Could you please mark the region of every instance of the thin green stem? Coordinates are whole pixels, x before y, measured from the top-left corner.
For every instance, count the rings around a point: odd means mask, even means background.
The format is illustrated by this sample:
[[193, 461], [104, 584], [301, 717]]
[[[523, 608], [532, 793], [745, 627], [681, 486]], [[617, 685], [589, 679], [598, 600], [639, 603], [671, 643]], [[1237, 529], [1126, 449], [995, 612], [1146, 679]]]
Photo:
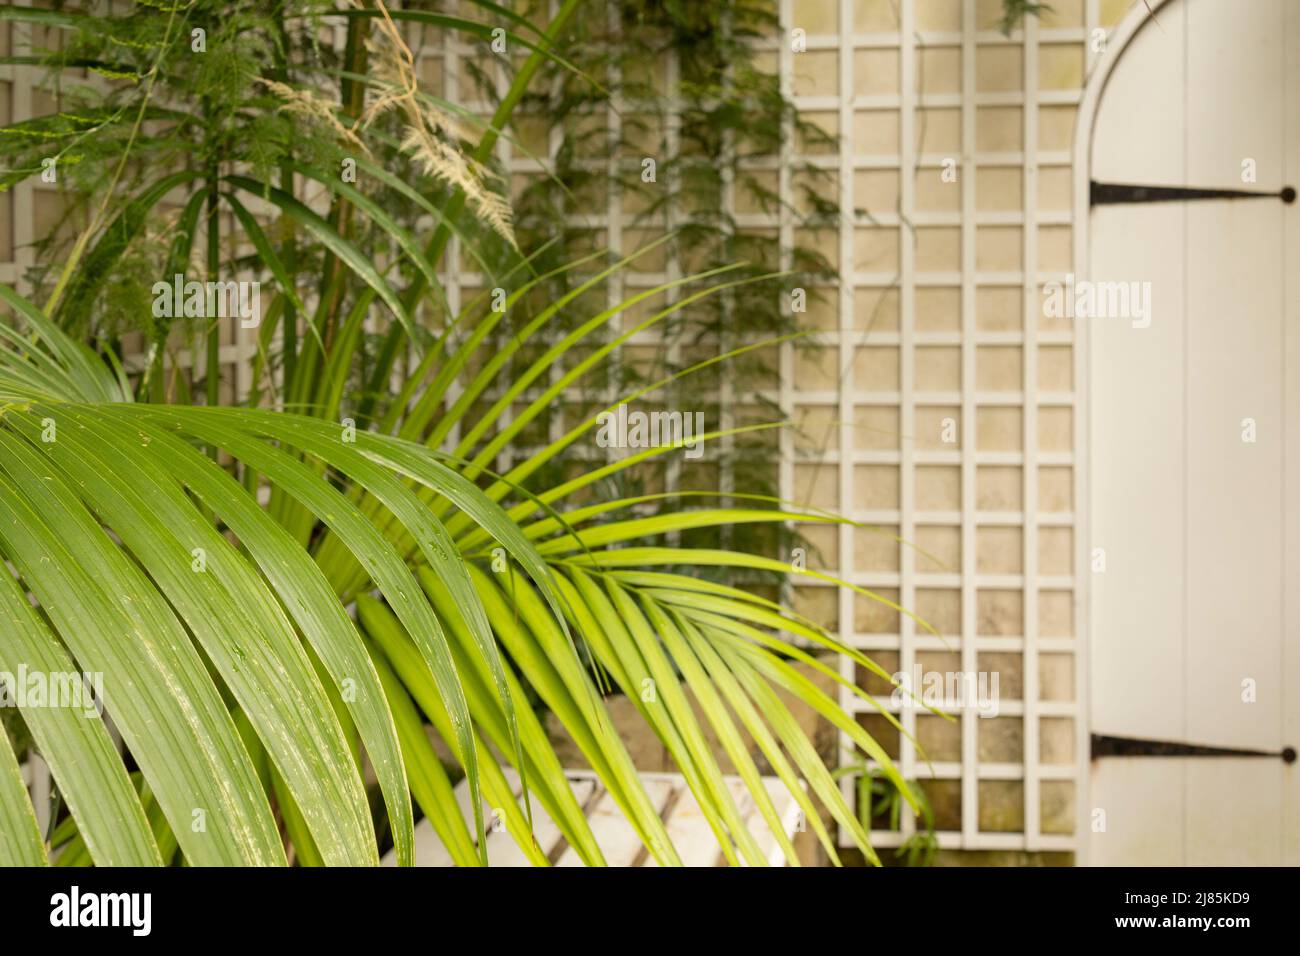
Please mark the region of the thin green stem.
[[[474, 161], [481, 164], [487, 163], [502, 131], [525, 94], [534, 76], [546, 60], [546, 55], [534, 50], [514, 78], [472, 155]], [[398, 323], [389, 328], [369, 380], [357, 416], [360, 421], [368, 421], [375, 399], [387, 381], [399, 353], [405, 332]], [[463, 191], [457, 191], [450, 197], [444, 210], [443, 223], [439, 225], [425, 250], [426, 259], [436, 267], [452, 234], [446, 224], [460, 215], [468, 198]], [[583, 0], [566, 0], [546, 29], [543, 47], [549, 48], [558, 38]], [[410, 311], [424, 292], [424, 278], [418, 271], [403, 295], [403, 305]]]

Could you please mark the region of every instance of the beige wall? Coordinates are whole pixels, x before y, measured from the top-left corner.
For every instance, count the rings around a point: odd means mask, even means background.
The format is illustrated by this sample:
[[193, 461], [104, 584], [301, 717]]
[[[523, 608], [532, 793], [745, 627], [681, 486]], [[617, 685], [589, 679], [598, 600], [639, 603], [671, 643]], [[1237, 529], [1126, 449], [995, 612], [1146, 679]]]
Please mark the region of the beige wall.
[[[820, 544], [823, 566], [916, 612], [940, 632], [941, 638], [861, 595], [826, 587], [800, 587], [798, 606], [893, 670], [998, 672], [1000, 679], [999, 717], [981, 720], [971, 707], [956, 711], [957, 724], [909, 708], [900, 718], [933, 760], [933, 775], [909, 741], [875, 713], [859, 718], [901, 761], [906, 776], [925, 779], [945, 848], [1073, 851], [1081, 787], [1076, 612], [1074, 331], [1070, 322], [1042, 316], [1040, 284], [1072, 270], [1073, 131], [1096, 29], [1112, 29], [1129, 7], [1127, 0], [1054, 0], [1052, 12], [1005, 37], [997, 30], [1000, 0], [784, 0], [783, 21], [808, 33], [807, 53], [777, 52], [803, 113], [841, 137], [841, 152], [814, 159], [832, 171], [841, 208], [868, 211], [815, 238], [845, 279], [813, 319], [829, 349], [789, 359], [788, 401], [814, 439], [801, 447], [788, 484], [797, 500], [840, 511], [874, 529], [807, 529]], [[861, 711], [867, 706], [844, 691], [842, 703]], [[957, 181], [942, 176], [949, 160]]]

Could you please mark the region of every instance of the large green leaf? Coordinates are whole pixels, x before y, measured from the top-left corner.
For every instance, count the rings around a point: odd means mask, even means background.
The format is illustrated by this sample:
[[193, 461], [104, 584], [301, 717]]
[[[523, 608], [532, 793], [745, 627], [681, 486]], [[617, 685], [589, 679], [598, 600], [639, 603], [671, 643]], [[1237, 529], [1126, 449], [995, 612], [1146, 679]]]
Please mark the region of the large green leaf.
[[[19, 702], [23, 718], [53, 775], [94, 858], [107, 865], [158, 865], [161, 861], [146, 818], [118, 754], [99, 714], [85, 707], [49, 706], [47, 701], [24, 707], [25, 700]], [[6, 638], [0, 642], [0, 669], [11, 674], [30, 673], [81, 677], [71, 659], [9, 574], [0, 572], [0, 619], [6, 623]]]
[[0, 727], [0, 866], [44, 866], [48, 863], [42, 838], [38, 828], [34, 810], [23, 780], [11, 743], [5, 730]]
[[[360, 779], [347, 757], [347, 746], [321, 686], [277, 598], [231, 544], [205, 520], [172, 477], [136, 450], [150, 445], [150, 439], [71, 408], [38, 407], [28, 413], [10, 413], [10, 420], [33, 441], [38, 440], [41, 415], [64, 423], [57, 439], [44, 445], [47, 453], [74, 482], [83, 500], [119, 536], [205, 652], [247, 714], [280, 773], [285, 777], [326, 861], [343, 864], [377, 863], [372, 826]], [[115, 481], [111, 475], [134, 474], [130, 483]]]
[[[447, 703], [471, 785], [477, 796], [478, 779], [468, 710], [443, 630], [401, 557], [345, 496], [320, 480], [318, 475], [304, 463], [237, 427], [254, 413], [215, 409], [146, 408], [139, 411], [148, 418], [230, 452], [265, 475], [343, 538], [359, 562], [367, 569], [417, 641]], [[425, 523], [427, 535], [435, 535], [431, 517], [409, 509], [410, 492], [391, 478], [361, 467], [370, 478], [393, 494], [393, 503], [409, 512], [417, 525]], [[359, 464], [340, 440], [335, 448], [321, 449], [345, 459], [353, 468]]]
[[196, 864], [283, 864], [284, 856], [266, 799], [212, 677], [175, 614], [154, 585], [103, 530], [68, 483], [31, 444], [7, 427], [0, 431], [0, 551], [14, 565], [83, 669], [104, 674], [104, 700], [134, 757], [148, 779], [188, 858]]
[[401, 755], [392, 718], [386, 707], [377, 675], [354, 626], [321, 571], [306, 552], [250, 498], [226, 472], [189, 445], [151, 423], [116, 409], [114, 415], [149, 438], [153, 452], [173, 476], [182, 482], [234, 532], [274, 589], [300, 630], [320, 656], [357, 725], [386, 799], [401, 865], [412, 863], [413, 825]]

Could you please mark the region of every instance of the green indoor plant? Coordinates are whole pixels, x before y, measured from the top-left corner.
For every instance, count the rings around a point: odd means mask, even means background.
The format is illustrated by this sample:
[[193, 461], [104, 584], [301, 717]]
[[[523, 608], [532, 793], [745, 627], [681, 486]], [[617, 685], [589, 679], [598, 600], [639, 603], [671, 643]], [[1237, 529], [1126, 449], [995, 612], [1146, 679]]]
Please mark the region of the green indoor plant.
[[[374, 863], [391, 840], [401, 862], [412, 861], [412, 797], [460, 865], [486, 862], [451, 795], [455, 772], [498, 808], [530, 859], [545, 864], [529, 835], [533, 801], [545, 808], [585, 863], [603, 861], [530, 700], [556, 714], [659, 862], [678, 859], [601, 701], [611, 688], [629, 694], [694, 791], [729, 860], [762, 863], [704, 735], [709, 726], [766, 816], [774, 816], [746, 737], [791, 790], [828, 855], [838, 859], [823, 811], [874, 861], [866, 831], [787, 705], [790, 695], [850, 736], [903, 792], [911, 794], [882, 748], [795, 664], [843, 681], [813, 650], [847, 656], [887, 678], [869, 659], [775, 602], [679, 568], [814, 573], [750, 552], [662, 546], [659, 535], [707, 527], [839, 520], [755, 497], [628, 518], [634, 500], [583, 497], [600, 480], [681, 448], [652, 448], [566, 478], [538, 482], [544, 465], [597, 430], [597, 408], [499, 475], [496, 458], [619, 344], [603, 330], [637, 304], [649, 303], [648, 329], [688, 306], [770, 276], [723, 265], [661, 286], [594, 309], [583, 299], [656, 243], [613, 262], [600, 251], [540, 270], [536, 250], [522, 252], [486, 163], [535, 72], [547, 62], [578, 71], [562, 54], [565, 24], [583, 4], [566, 0], [555, 19], [537, 26], [485, 1], [480, 22], [427, 12], [285, 2], [272, 18], [247, 5], [201, 1], [140, 11], [139, 34], [87, 11], [5, 8], [2, 16], [67, 34], [40, 62], [109, 75], [110, 91], [77, 90], [80, 106], [0, 132], [13, 183], [53, 154], [85, 174], [86, 227], [31, 278], [43, 301], [0, 287], [9, 316], [0, 326], [0, 554], [13, 571], [0, 577], [0, 671], [102, 672], [103, 701], [124, 744], [120, 752], [101, 717], [37, 704], [20, 708], [25, 740], [49, 763], [63, 804], [52, 834], [39, 834], [8, 734], [0, 734], [0, 858], [42, 864], [54, 843], [60, 864]], [[145, 323], [145, 362], [133, 368], [119, 356], [133, 261], [160, 278], [188, 270], [197, 236], [209, 280], [246, 265], [221, 230], [223, 212], [277, 290], [263, 312], [251, 401], [223, 408], [216, 373], [187, 384], [166, 357], [177, 333], [197, 337], [217, 369], [218, 323]], [[494, 118], [461, 138], [456, 109], [419, 89], [395, 24], [405, 20], [486, 39], [499, 27], [522, 54]], [[451, 312], [436, 285], [450, 235], [459, 236], [506, 294], [502, 312], [489, 292]], [[339, 60], [316, 45], [318, 19], [333, 13], [347, 22], [348, 42]], [[305, 179], [329, 190], [328, 210], [320, 213], [294, 196]], [[686, 367], [617, 400], [633, 402], [699, 370]], [[427, 723], [454, 756], [450, 775], [425, 733]], [[515, 800], [501, 767], [522, 771], [527, 798]], [[221, 66], [195, 64], [194, 28]], [[366, 173], [353, 185], [336, 172], [350, 158]], [[387, 387], [409, 349], [415, 367]]]

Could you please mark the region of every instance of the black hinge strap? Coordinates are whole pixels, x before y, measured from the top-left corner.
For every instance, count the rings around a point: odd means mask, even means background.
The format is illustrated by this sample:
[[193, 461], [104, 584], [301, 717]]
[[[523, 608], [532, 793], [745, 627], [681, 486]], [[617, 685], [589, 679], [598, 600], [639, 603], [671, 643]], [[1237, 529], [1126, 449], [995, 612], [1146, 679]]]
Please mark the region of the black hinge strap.
[[1288, 764], [1296, 762], [1297, 754], [1294, 747], [1286, 747], [1279, 751], [1269, 751], [1216, 747], [1175, 742], [1091, 734], [1091, 755], [1093, 759], [1104, 757], [1258, 757], [1280, 758]]
[[1239, 190], [1143, 185], [1090, 181], [1090, 205], [1125, 204], [1218, 199], [1246, 199], [1275, 198], [1289, 204], [1296, 199], [1296, 190], [1289, 186], [1274, 192]]

